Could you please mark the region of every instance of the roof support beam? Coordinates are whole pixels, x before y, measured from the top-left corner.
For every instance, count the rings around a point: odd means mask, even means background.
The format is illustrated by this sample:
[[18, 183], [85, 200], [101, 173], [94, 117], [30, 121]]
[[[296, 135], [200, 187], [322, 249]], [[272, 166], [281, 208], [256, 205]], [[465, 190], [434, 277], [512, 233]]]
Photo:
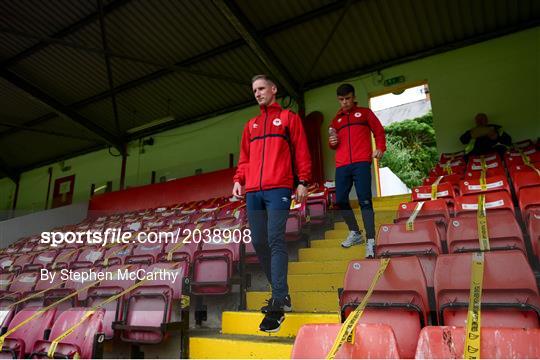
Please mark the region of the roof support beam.
[[340, 14], [323, 45], [316, 56], [310, 67], [303, 77], [302, 82], [302, 86], [310, 77], [313, 71], [333, 38], [335, 33], [341, 24], [349, 9], [353, 2], [353, 0], [346, 0], [345, 6], [342, 9]]
[[[159, 79], [176, 71], [191, 73], [197, 75], [209, 77], [214, 76], [209, 74], [189, 69], [189, 66], [238, 48], [245, 45], [244, 40], [236, 40], [195, 56], [191, 58], [180, 61], [173, 65], [169, 66], [159, 66], [163, 68], [153, 73], [117, 86], [115, 90], [117, 94]], [[338, 0], [334, 2], [305, 13], [297, 17], [286, 20], [261, 31], [260, 34], [264, 37], [286, 30], [290, 28], [313, 20], [317, 18], [339, 10], [345, 6], [346, 0]], [[108, 90], [82, 100], [69, 106], [74, 109], [78, 109], [90, 104], [103, 100], [111, 96]], [[50, 38], [42, 38], [43, 41], [47, 41], [65, 46], [93, 51], [96, 50], [101, 54], [103, 50], [87, 48], [58, 39]], [[48, 114], [32, 120], [23, 124], [26, 126], [34, 126], [45, 122], [55, 117], [57, 114]], [[140, 61], [152, 65], [158, 66], [158, 64], [124, 55], [111, 53], [111, 57], [133, 61]], [[13, 133], [17, 130], [8, 130], [0, 133], [0, 138]], [[30, 37], [34, 35], [17, 31], [15, 35]], [[4, 28], [0, 26], [0, 31], [7, 32], [13, 32], [14, 30]], [[224, 75], [221, 80], [232, 82], [233, 79], [227, 79]], [[361, 0], [352, 0], [356, 2]]]
[[0, 127], [6, 127], [19, 130], [38, 133], [55, 136], [75, 139], [89, 142], [94, 143], [99, 142], [99, 140], [77, 135], [60, 132], [52, 130], [48, 130], [34, 127], [30, 126], [21, 125], [0, 121]]
[[214, 0], [213, 2], [225, 17], [241, 36], [256, 55], [263, 62], [270, 72], [289, 94], [295, 98], [299, 97], [299, 88], [295, 81], [273, 52], [265, 42], [263, 38], [256, 32], [255, 28], [238, 6], [233, 0]]
[[69, 107], [61, 103], [38, 88], [8, 70], [0, 69], [0, 76], [10, 83], [14, 86], [24, 91], [34, 99], [53, 109], [53, 111], [70, 119], [97, 135], [107, 143], [115, 147], [122, 152], [124, 151], [123, 141], [119, 138], [84, 117]]
[[114, 87], [112, 68], [110, 57], [107, 53], [109, 50], [107, 40], [106, 26], [105, 21], [105, 17], [103, 7], [103, 0], [97, 0], [99, 16], [100, 32], [101, 32], [102, 44], [104, 52], [104, 57], [107, 73], [108, 82], [109, 88], [111, 95], [112, 104], [115, 126], [117, 133], [121, 133], [117, 103], [116, 95]]
[[[61, 38], [71, 34], [83, 28], [98, 19], [99, 14], [98, 10], [84, 18], [55, 33], [50, 37], [57, 38]], [[0, 65], [1, 68], [5, 68], [22, 60], [47, 47], [50, 43], [41, 41], [39, 43], [4, 61]], [[104, 13], [110, 13], [120, 8], [130, 2], [132, 0], [116, 0], [111, 2], [103, 8]]]

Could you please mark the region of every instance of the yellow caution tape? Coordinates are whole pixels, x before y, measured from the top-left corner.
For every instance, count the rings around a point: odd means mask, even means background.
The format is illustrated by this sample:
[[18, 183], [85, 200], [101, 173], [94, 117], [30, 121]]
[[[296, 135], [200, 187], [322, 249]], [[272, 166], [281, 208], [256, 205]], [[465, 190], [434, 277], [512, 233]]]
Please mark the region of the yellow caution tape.
[[482, 191], [486, 191], [487, 190], [486, 177], [486, 170], [484, 169], [481, 170], [480, 181], [480, 187]]
[[40, 316], [45, 312], [55, 307], [61, 303], [73, 297], [95, 285], [101, 281], [95, 281], [84, 287], [76, 291], [57, 301], [42, 309], [40, 309], [29, 317], [6, 332], [4, 335], [0, 336], [0, 349], [2, 348], [4, 343], [5, 339], [17, 330], [27, 324], [31, 321]]
[[485, 195], [481, 194], [478, 198], [477, 221], [478, 232], [480, 249], [482, 251], [489, 251], [490, 249], [489, 236], [488, 232], [487, 219], [485, 204]]
[[480, 359], [481, 333], [481, 306], [482, 288], [484, 269], [484, 253], [482, 252], [473, 253], [472, 260], [470, 289], [468, 311], [466, 329], [466, 334], [464, 350], [464, 359]]
[[64, 339], [72, 333], [75, 329], [81, 325], [101, 307], [113, 301], [114, 301], [138, 287], [144, 284], [149, 279], [144, 279], [139, 282], [133, 285], [121, 292], [110, 297], [103, 301], [99, 304], [86, 311], [79, 321], [69, 328], [63, 333], [61, 334], [52, 341], [47, 354], [48, 358], [54, 358], [54, 354], [56, 351], [58, 344]]
[[439, 176], [434, 182], [431, 186], [431, 200], [433, 200], [437, 199], [437, 188], [439, 184], [443, 177], [444, 176]]
[[354, 343], [354, 333], [357, 323], [361, 317], [371, 295], [374, 290], [376, 285], [382, 276], [387, 267], [390, 260], [389, 258], [380, 259], [380, 264], [371, 284], [358, 307], [352, 312], [342, 325], [331, 349], [326, 358], [327, 359], [334, 359], [338, 351], [345, 342]]
[[418, 214], [422, 208], [424, 204], [424, 202], [422, 201], [417, 203], [413, 212], [406, 222], [406, 231], [413, 231], [414, 229], [414, 222]]

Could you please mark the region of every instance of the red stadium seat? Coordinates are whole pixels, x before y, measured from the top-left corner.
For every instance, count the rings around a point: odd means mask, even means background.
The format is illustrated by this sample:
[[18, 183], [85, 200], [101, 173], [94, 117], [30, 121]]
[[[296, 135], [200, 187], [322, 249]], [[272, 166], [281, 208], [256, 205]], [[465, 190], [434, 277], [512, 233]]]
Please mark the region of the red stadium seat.
[[[540, 310], [540, 301], [535, 276], [522, 251], [496, 251], [484, 253], [484, 273], [483, 280], [481, 326], [489, 327], [539, 328], [538, 314]], [[440, 325], [459, 326], [465, 324], [468, 308], [471, 277], [471, 270], [472, 254], [463, 254], [439, 255], [435, 271], [435, 292], [439, 323]]]
[[457, 159], [464, 159], [465, 152], [463, 151], [457, 151], [459, 152], [449, 153], [441, 153], [439, 160], [439, 162], [443, 163]]
[[464, 165], [456, 166], [442, 166], [438, 164], [430, 171], [429, 176], [432, 177], [446, 176], [455, 175], [461, 175], [465, 172], [466, 168]]
[[[103, 318], [105, 311], [102, 309], [98, 309], [69, 335], [60, 341], [54, 354], [54, 358], [95, 358], [99, 356], [96, 350], [99, 348], [99, 344], [103, 342], [102, 325]], [[67, 311], [63, 312], [54, 323], [48, 340], [37, 340], [33, 348], [32, 358], [48, 358], [47, 353], [51, 345], [52, 341], [61, 335], [68, 329], [78, 323], [85, 314], [88, 308], [74, 308]]]
[[[455, 174], [451, 175], [447, 175], [443, 176], [439, 183], [451, 183], [457, 196], [459, 190], [459, 184], [463, 177], [463, 174]], [[424, 179], [423, 184], [423, 185], [427, 186], [428, 185], [432, 185], [439, 178], [436, 176], [434, 177], [428, 177]]]
[[[229, 293], [231, 289], [231, 281], [235, 267], [239, 260], [239, 254], [240, 244], [237, 242], [226, 242], [222, 240], [221, 244], [212, 242], [203, 244], [200, 250], [195, 253], [193, 267], [193, 277], [191, 283], [191, 292], [195, 295], [221, 295]], [[237, 241], [242, 240], [238, 238]]]
[[302, 229], [306, 222], [306, 202], [299, 203], [293, 202], [290, 209], [286, 225], [285, 236], [287, 241], [292, 241], [299, 240], [302, 236]]
[[97, 262], [103, 259], [106, 249], [101, 246], [89, 246], [84, 248], [79, 254], [75, 261], [72, 262], [71, 267], [74, 268], [84, 268], [92, 266]]
[[[488, 214], [490, 213], [501, 212], [515, 215], [513, 203], [509, 194], [505, 191], [489, 192], [485, 194], [485, 207]], [[478, 209], [478, 199], [479, 195], [469, 195], [465, 196], [456, 197], [455, 207], [454, 208], [456, 216], [467, 216], [476, 217], [476, 213]]]
[[540, 262], [540, 255], [539, 251], [540, 245], [540, 210], [536, 210], [529, 214], [529, 218], [527, 224], [527, 228], [529, 232], [532, 248], [534, 253], [538, 258]]
[[412, 190], [412, 201], [422, 201], [439, 199], [445, 199], [449, 204], [453, 204], [455, 196], [455, 193], [453, 187], [450, 183], [438, 183], [437, 187], [435, 199], [432, 199], [432, 185], [414, 187]]
[[[540, 358], [540, 329], [493, 328], [483, 327], [481, 331], [481, 341], [480, 354], [482, 358], [505, 359], [509, 358], [520, 359], [535, 359]], [[440, 326], [431, 326], [423, 328], [419, 338], [415, 359], [463, 358], [464, 353], [465, 333], [465, 327]]]
[[517, 151], [510, 151], [505, 154], [505, 162], [508, 168], [518, 165], [524, 165], [526, 161], [533, 163], [540, 162], [540, 151], [536, 150], [534, 146], [528, 146], [530, 147], [523, 148], [521, 153]]
[[[336, 354], [335, 359], [361, 359], [365, 358], [382, 359], [392, 359], [400, 357], [395, 338], [392, 328], [387, 325], [381, 324], [357, 324], [355, 331], [355, 338], [353, 344], [345, 343]], [[291, 359], [303, 359], [326, 358], [333, 345], [334, 340], [337, 336], [342, 324], [306, 324], [301, 327], [295, 339], [291, 355]]]
[[46, 330], [51, 329], [55, 315], [57, 309], [50, 309], [44, 312], [40, 310], [40, 307], [28, 307], [18, 312], [14, 317], [9, 324], [8, 331], [9, 331], [36, 313], [40, 313], [40, 315], [32, 320], [26, 325], [19, 328], [9, 335], [4, 341], [0, 356], [3, 358], [9, 354], [10, 358], [28, 358], [37, 341], [43, 339]]
[[[415, 221], [435, 221], [443, 247], [443, 252], [446, 248], [446, 237], [447, 225], [450, 218], [450, 214], [445, 200], [441, 199], [431, 200], [425, 201], [417, 216]], [[414, 212], [414, 211], [419, 202], [411, 202], [407, 203], [401, 203], [398, 208], [396, 216], [395, 223], [405, 223]]]
[[482, 155], [471, 155], [468, 160], [467, 171], [482, 171], [482, 161], [484, 161], [486, 169], [490, 169], [499, 168], [503, 167], [503, 163], [500, 157], [497, 153]]
[[326, 221], [328, 205], [328, 193], [325, 187], [316, 189], [308, 194], [308, 197], [306, 203], [306, 208], [307, 214], [311, 223], [316, 224], [320, 224]]
[[[106, 279], [100, 282], [98, 286], [92, 287], [88, 290], [87, 302], [87, 306], [92, 307], [101, 303], [106, 299], [122, 292], [135, 284], [135, 280], [127, 278], [127, 279], [120, 278], [122, 272], [128, 271], [133, 272], [138, 271], [140, 264], [133, 264], [128, 266], [120, 265], [115, 265], [101, 270], [109, 274], [114, 278], [110, 279]], [[124, 310], [124, 300], [128, 297], [125, 295], [119, 299], [110, 302], [102, 306], [105, 311], [103, 318], [103, 331], [106, 339], [112, 339], [114, 335], [114, 331], [112, 328], [112, 324], [116, 321], [120, 320]]]
[[523, 218], [525, 222], [528, 220], [529, 214], [532, 210], [540, 209], [540, 185], [535, 187], [530, 187], [524, 188], [520, 190], [519, 201], [519, 205]]
[[[526, 248], [520, 225], [517, 221], [514, 216], [509, 213], [488, 213], [487, 218], [488, 233], [491, 250], [506, 250], [517, 249], [526, 253]], [[477, 220], [475, 217], [465, 216], [461, 216], [452, 220], [448, 227], [447, 235], [448, 249], [450, 253], [473, 251], [479, 251], [480, 249]]]
[[499, 175], [491, 177], [485, 179], [484, 190], [481, 184], [480, 179], [470, 179], [464, 180], [460, 182], [460, 195], [466, 195], [484, 193], [496, 191], [506, 191], [509, 195], [511, 194], [510, 187], [507, 180], [506, 176]]
[[[125, 263], [142, 263], [151, 264], [157, 261], [157, 260], [163, 252], [165, 243], [165, 238], [163, 238], [163, 242], [149, 243], [141, 243], [132, 248], [132, 254], [125, 257]], [[159, 232], [159, 234], [166, 234], [166, 232]]]
[[36, 255], [31, 264], [27, 264], [23, 266], [23, 271], [33, 271], [38, 270], [42, 268], [46, 268], [53, 263], [58, 253], [58, 250], [47, 250], [49, 251], [44, 251]]
[[[359, 321], [361, 323], [369, 323], [386, 324], [392, 327], [397, 340], [399, 352], [402, 357], [413, 357], [420, 329], [427, 324], [429, 308], [426, 281], [421, 265], [417, 257], [398, 257], [391, 259], [386, 270], [376, 286], [369, 300], [367, 307]], [[340, 297], [340, 305], [343, 318], [347, 317], [356, 307], [366, 293], [380, 264], [380, 260], [376, 259], [370, 260], [351, 260], [346, 273], [343, 290]]]
[[395, 224], [381, 225], [378, 231], [376, 253], [377, 257], [387, 257], [406, 256], [417, 255], [422, 266], [428, 287], [433, 287], [433, 277], [435, 266], [437, 256], [443, 252], [439, 234], [435, 223], [432, 219], [431, 221], [424, 221], [414, 222], [414, 230], [408, 231], [405, 223]]
[[524, 188], [531, 187], [540, 186], [540, 174], [535, 171], [531, 170], [529, 171], [520, 171], [513, 174], [512, 179], [516, 195], [519, 200], [520, 194], [520, 190]]
[[167, 263], [158, 263], [151, 265], [146, 269], [146, 273], [161, 271], [168, 274], [177, 274], [176, 279], [155, 279], [146, 281], [143, 285], [136, 288], [127, 296], [123, 319], [112, 324], [114, 329], [120, 331], [120, 339], [126, 342], [144, 344], [157, 344], [164, 340], [170, 328], [177, 328], [184, 317], [189, 315], [184, 312], [173, 311], [173, 301], [179, 302], [182, 297], [184, 279], [187, 273], [187, 263], [169, 262]]

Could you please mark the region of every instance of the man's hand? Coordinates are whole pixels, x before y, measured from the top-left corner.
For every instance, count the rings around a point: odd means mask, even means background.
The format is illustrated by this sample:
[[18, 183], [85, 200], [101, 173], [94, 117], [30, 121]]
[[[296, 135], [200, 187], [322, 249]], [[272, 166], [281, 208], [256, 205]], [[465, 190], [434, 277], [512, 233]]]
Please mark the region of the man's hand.
[[329, 136], [329, 142], [331, 146], [335, 146], [337, 145], [339, 141], [337, 135], [333, 135]]
[[238, 198], [242, 198], [243, 196], [244, 191], [243, 187], [239, 182], [235, 182], [233, 188], [232, 192], [233, 196], [237, 197]]
[[302, 185], [298, 185], [296, 192], [296, 200], [298, 203], [302, 203], [307, 197], [308, 192], [307, 187], [306, 187]]
[[373, 158], [376, 158], [378, 160], [383, 156], [383, 152], [379, 149], [376, 149], [373, 153]]

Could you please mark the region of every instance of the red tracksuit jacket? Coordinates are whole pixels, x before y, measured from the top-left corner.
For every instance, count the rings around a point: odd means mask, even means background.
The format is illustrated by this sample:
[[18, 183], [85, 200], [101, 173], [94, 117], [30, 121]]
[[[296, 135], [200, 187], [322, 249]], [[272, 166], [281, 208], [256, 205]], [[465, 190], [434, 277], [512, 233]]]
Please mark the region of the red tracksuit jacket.
[[376, 116], [369, 108], [359, 107], [355, 105], [348, 113], [340, 109], [332, 121], [330, 127], [336, 130], [339, 141], [337, 146], [328, 145], [336, 151], [335, 159], [337, 168], [348, 165], [355, 162], [372, 161], [372, 149], [370, 132], [373, 132], [375, 138], [376, 148], [384, 152], [386, 149], [386, 142], [384, 129]]
[[293, 168], [299, 180], [309, 181], [311, 176], [311, 160], [307, 140], [300, 117], [290, 110], [283, 110], [277, 102], [267, 106], [261, 106], [261, 113], [246, 124], [242, 136], [238, 168], [233, 180], [245, 186], [246, 192], [260, 191], [276, 188], [293, 188], [294, 181]]

